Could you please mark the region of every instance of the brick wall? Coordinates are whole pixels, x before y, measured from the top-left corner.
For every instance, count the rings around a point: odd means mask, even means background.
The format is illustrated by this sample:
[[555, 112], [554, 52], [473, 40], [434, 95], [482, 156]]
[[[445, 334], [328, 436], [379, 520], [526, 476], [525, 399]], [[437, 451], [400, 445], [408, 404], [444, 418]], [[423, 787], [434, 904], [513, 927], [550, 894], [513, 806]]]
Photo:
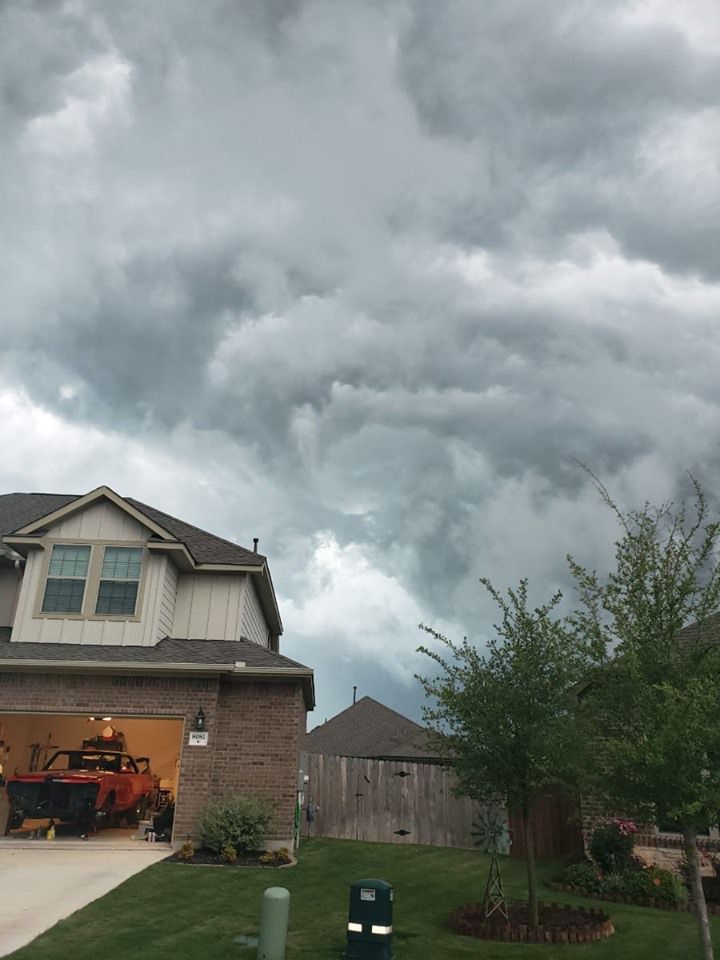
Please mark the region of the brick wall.
[[[652, 824], [638, 823], [638, 831], [635, 837], [634, 854], [649, 865], [653, 864], [678, 873], [684, 856], [682, 837], [678, 834], [667, 834], [657, 833]], [[586, 855], [589, 856], [589, 846], [593, 832], [600, 824], [617, 818], [632, 819], [623, 814], [609, 815], [601, 801], [593, 797], [585, 796], [581, 800], [582, 810], [582, 829]], [[700, 853], [701, 873], [710, 876], [714, 875], [713, 856], [720, 852], [720, 838], [698, 837], [697, 845]]]
[[[175, 841], [196, 836], [199, 813], [209, 798], [240, 791], [269, 799], [277, 804], [272, 837], [275, 846], [291, 844], [296, 789], [300, 723], [299, 715], [305, 716], [300, 684], [228, 682], [214, 678], [0, 673], [0, 712], [91, 713], [103, 710], [115, 716], [178, 717], [185, 721], [174, 832]], [[208, 747], [187, 746], [187, 735], [199, 706], [203, 707], [209, 739]]]
[[234, 793], [248, 793], [271, 801], [277, 807], [270, 839], [276, 845], [289, 845], [293, 832], [300, 739], [299, 717], [306, 714], [300, 684], [270, 683], [243, 683], [239, 684], [221, 684], [218, 701], [218, 724], [211, 789], [213, 795], [222, 796]]

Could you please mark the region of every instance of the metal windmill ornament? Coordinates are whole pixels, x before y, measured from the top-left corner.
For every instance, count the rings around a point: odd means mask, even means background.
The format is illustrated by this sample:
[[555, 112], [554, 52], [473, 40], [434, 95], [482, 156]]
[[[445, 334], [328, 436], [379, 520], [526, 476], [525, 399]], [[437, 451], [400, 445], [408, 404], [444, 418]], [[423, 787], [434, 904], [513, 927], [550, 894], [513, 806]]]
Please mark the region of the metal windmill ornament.
[[471, 832], [476, 846], [483, 852], [493, 854], [508, 854], [510, 837], [507, 819], [501, 808], [490, 804], [481, 809], [477, 819], [473, 822]]
[[499, 869], [498, 852], [507, 853], [509, 850], [509, 833], [507, 821], [501, 810], [496, 807], [486, 807], [481, 812], [477, 820], [473, 822], [472, 834], [476, 846], [483, 852], [491, 854], [491, 862], [483, 899], [484, 918], [488, 919], [496, 915], [509, 922], [509, 913]]

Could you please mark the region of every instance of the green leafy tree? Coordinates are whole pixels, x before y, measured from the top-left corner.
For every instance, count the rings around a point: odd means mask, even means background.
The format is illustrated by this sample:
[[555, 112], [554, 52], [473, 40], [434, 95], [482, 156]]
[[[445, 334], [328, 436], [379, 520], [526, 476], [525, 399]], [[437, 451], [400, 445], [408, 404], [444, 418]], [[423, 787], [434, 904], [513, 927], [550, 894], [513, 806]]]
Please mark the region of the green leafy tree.
[[582, 600], [582, 608], [573, 619], [575, 631], [605, 647], [606, 662], [581, 696], [582, 713], [595, 734], [595, 748], [588, 751], [590, 786], [611, 811], [658, 823], [676, 822], [683, 837], [704, 960], [714, 957], [701, 879], [697, 843], [698, 834], [717, 822], [720, 809], [720, 649], [720, 568], [717, 555], [720, 524], [711, 518], [701, 488], [695, 483], [693, 508], [646, 504], [642, 510], [622, 512], [596, 479], [602, 497], [619, 522], [621, 534], [616, 544], [614, 569], [604, 580], [569, 558]]
[[486, 579], [481, 580], [503, 614], [485, 653], [466, 641], [456, 644], [427, 626], [420, 626], [445, 648], [441, 651], [420, 647], [439, 669], [435, 678], [418, 677], [431, 703], [423, 710], [436, 746], [456, 774], [459, 790], [478, 800], [501, 799], [522, 812], [527, 865], [529, 906], [532, 926], [538, 926], [538, 900], [532, 815], [536, 804], [550, 786], [573, 782], [574, 728], [569, 713], [573, 685], [586, 675], [593, 658], [583, 635], [570, 633], [555, 613], [562, 596], [557, 592], [548, 603], [533, 609], [528, 608], [528, 582], [524, 579], [504, 596]]

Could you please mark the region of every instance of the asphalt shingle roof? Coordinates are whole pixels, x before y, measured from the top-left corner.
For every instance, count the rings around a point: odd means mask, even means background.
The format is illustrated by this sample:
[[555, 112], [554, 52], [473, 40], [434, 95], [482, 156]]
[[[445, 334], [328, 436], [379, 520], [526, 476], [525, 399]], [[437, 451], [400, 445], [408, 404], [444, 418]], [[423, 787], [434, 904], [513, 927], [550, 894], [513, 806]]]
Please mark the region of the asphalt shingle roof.
[[[134, 508], [165, 529], [179, 541], [184, 542], [197, 564], [216, 563], [238, 565], [262, 566], [266, 560], [264, 556], [225, 539], [212, 534], [132, 498], [125, 498]], [[35, 493], [11, 493], [0, 496], [0, 535], [10, 534], [32, 522], [36, 521], [79, 498], [75, 495]]]
[[427, 745], [427, 731], [423, 727], [366, 695], [355, 704], [306, 734], [303, 749], [308, 752], [330, 755], [376, 758], [381, 757], [396, 757], [424, 759], [437, 758], [437, 752], [433, 752]]
[[0, 496], [0, 535], [9, 534], [22, 527], [64, 506], [74, 500], [78, 499], [78, 495], [68, 495], [37, 493], [8, 493]]
[[691, 623], [680, 630], [677, 635], [678, 640], [682, 646], [690, 646], [715, 647], [720, 641], [720, 611], [711, 615], [701, 624], [697, 622]]
[[145, 663], [158, 663], [233, 666], [238, 662], [243, 662], [249, 667], [268, 668], [297, 668], [310, 670], [302, 664], [249, 641], [197, 640], [165, 638], [153, 646], [106, 645], [55, 643], [13, 642], [9, 640], [0, 640], [0, 660], [12, 660], [20, 663], [25, 660], [96, 662], [100, 664]]

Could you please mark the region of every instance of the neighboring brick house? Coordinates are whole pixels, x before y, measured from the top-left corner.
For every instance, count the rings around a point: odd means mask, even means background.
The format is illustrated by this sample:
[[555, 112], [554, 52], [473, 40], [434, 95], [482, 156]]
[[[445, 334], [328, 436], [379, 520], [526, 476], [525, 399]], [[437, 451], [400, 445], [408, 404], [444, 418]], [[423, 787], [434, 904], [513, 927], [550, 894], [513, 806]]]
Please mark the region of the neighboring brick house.
[[[299, 748], [307, 711], [314, 707], [313, 670], [278, 653], [282, 625], [266, 558], [102, 486], [83, 496], [12, 493], [0, 497], [0, 760], [7, 773], [24, 765], [28, 743], [49, 727], [73, 738], [98, 731], [106, 715], [132, 733], [134, 752], [155, 753], [176, 794], [175, 837], [196, 836], [199, 813], [209, 798], [240, 792], [260, 796], [277, 804], [270, 846], [292, 845]], [[191, 733], [202, 712], [208, 745], [190, 744]]]
[[[678, 872], [684, 857], [682, 835], [670, 824], [647, 824], [638, 824], [638, 832], [635, 836], [635, 853], [648, 863]], [[605, 805], [595, 797], [585, 795], [580, 800], [582, 830], [585, 848], [588, 853], [591, 835], [597, 826], [614, 818], [627, 818], [627, 813], [609, 814]], [[720, 642], [720, 612], [708, 618], [701, 628], [698, 623], [689, 624], [678, 632], [677, 639], [680, 646], [694, 645], [701, 641], [712, 644]], [[698, 846], [703, 874], [710, 876], [715, 875], [714, 862], [720, 855], [720, 831], [717, 824], [708, 825], [707, 833], [698, 836]], [[577, 694], [580, 698], [590, 688], [590, 682], [585, 682], [578, 689]]]

